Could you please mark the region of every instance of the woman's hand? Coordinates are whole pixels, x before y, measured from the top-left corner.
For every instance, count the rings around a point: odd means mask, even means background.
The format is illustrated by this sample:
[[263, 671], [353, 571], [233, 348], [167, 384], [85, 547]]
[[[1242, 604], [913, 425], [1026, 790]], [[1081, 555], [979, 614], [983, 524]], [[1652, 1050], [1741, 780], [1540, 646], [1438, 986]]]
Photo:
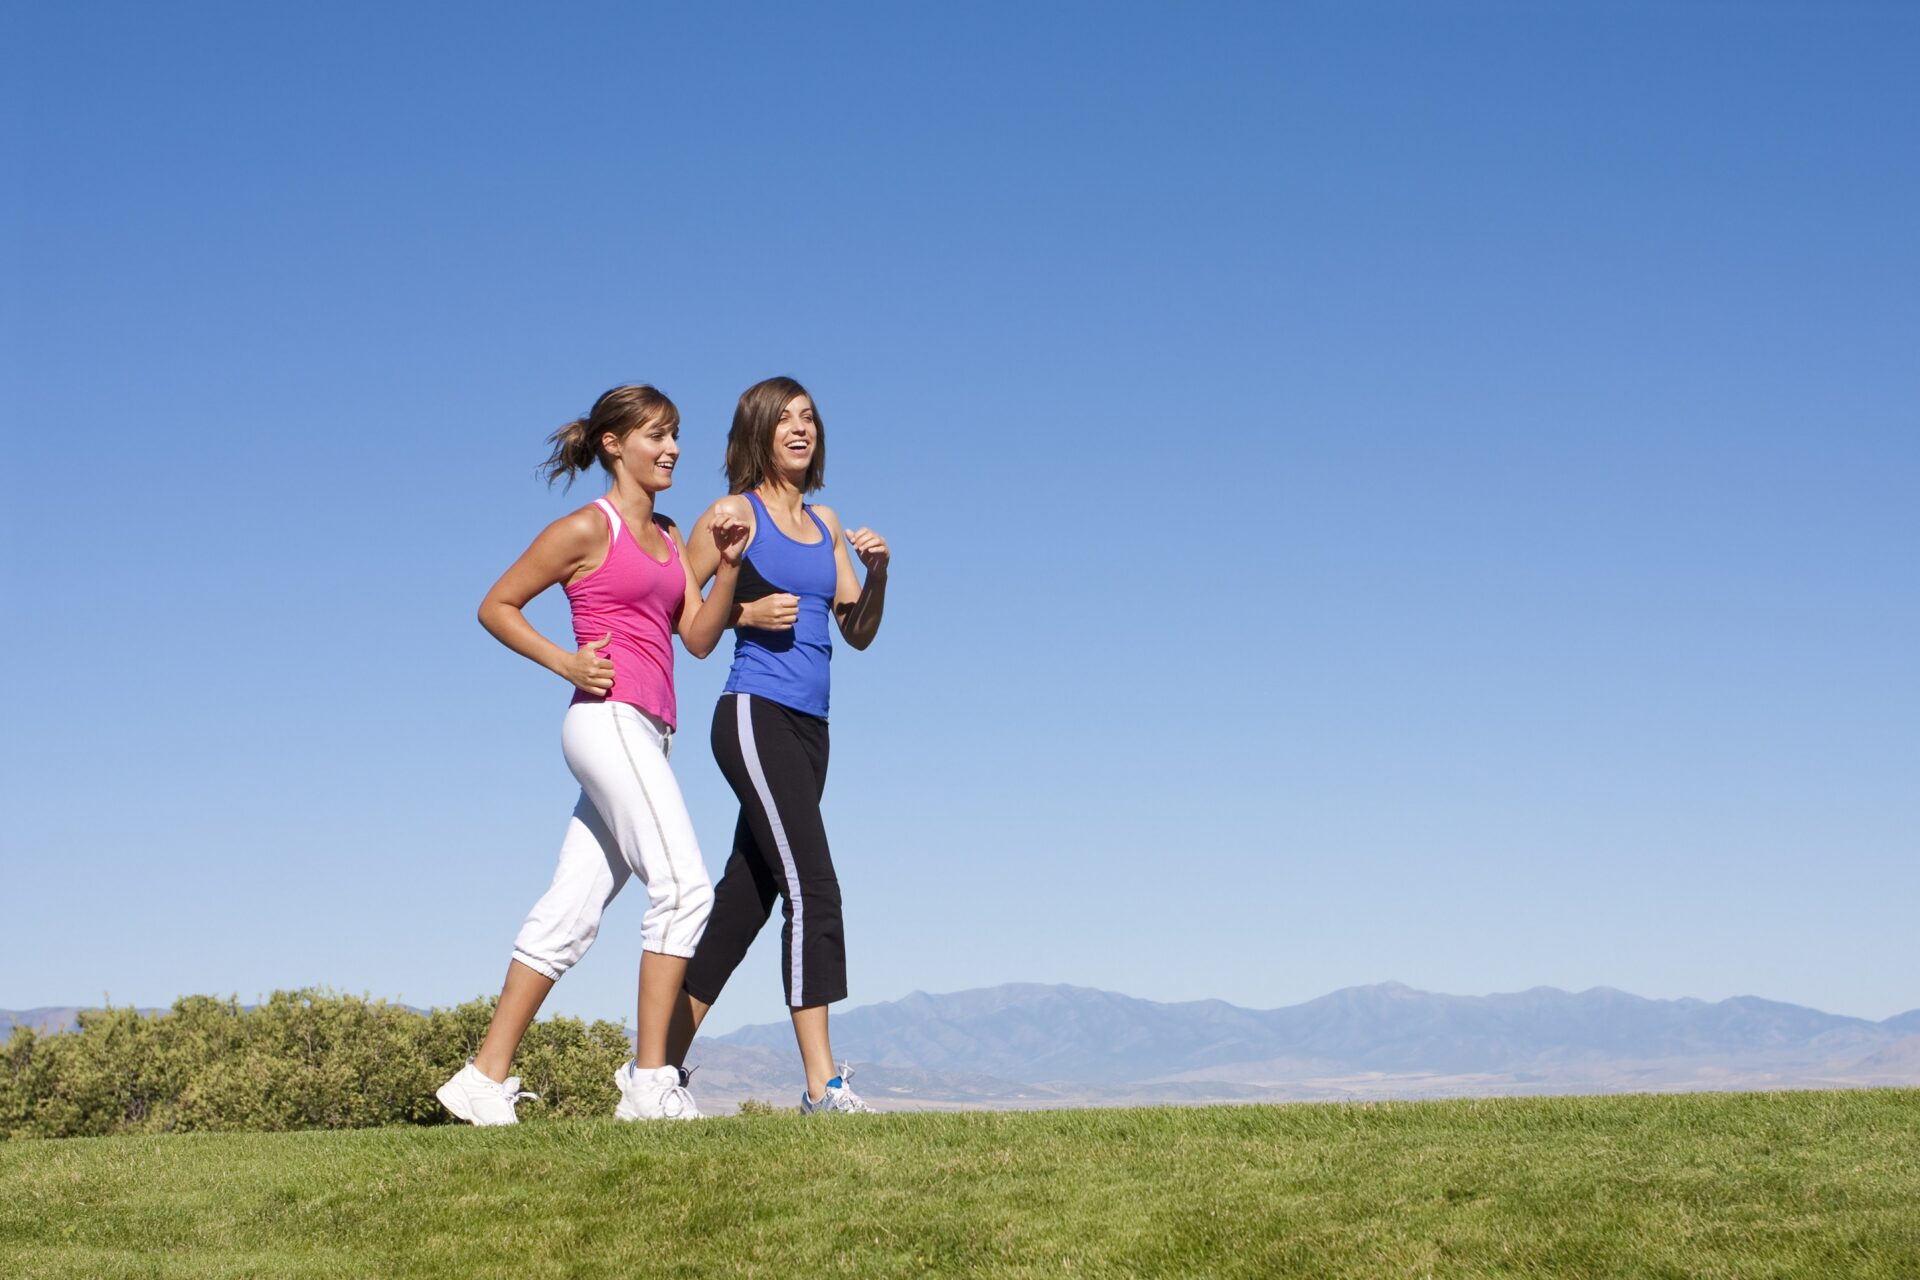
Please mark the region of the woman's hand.
[[599, 651], [610, 642], [611, 637], [610, 632], [600, 640], [589, 642], [562, 663], [561, 674], [579, 689], [593, 695], [603, 697], [609, 693], [614, 683], [614, 663], [600, 655]]
[[719, 554], [721, 563], [730, 566], [738, 566], [747, 548], [751, 533], [751, 525], [735, 511], [729, 508], [716, 508], [709, 522], [714, 544]]
[[866, 527], [845, 533], [845, 537], [869, 574], [885, 573], [889, 563], [890, 555], [886, 542], [881, 536]]
[[[821, 506], [817, 510], [835, 539], [835, 592], [832, 606], [842, 635], [851, 647], [863, 650], [869, 646], [876, 635], [884, 608], [890, 556], [886, 541], [866, 526], [845, 532], [836, 512]], [[863, 582], [852, 564], [856, 556], [867, 571]]]
[[776, 593], [737, 606], [738, 617], [735, 625], [751, 629], [775, 631], [791, 629], [797, 621], [799, 597], [784, 593]]

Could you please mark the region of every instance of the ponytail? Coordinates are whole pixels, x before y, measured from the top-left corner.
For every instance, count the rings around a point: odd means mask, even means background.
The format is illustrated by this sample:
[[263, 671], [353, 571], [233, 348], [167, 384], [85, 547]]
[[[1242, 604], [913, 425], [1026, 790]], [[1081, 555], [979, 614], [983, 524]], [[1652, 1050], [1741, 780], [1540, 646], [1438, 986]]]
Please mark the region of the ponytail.
[[574, 478], [574, 473], [588, 470], [598, 458], [598, 448], [589, 436], [590, 418], [577, 418], [554, 431], [547, 439], [553, 448], [550, 455], [539, 469], [549, 486], [564, 475], [569, 489]]

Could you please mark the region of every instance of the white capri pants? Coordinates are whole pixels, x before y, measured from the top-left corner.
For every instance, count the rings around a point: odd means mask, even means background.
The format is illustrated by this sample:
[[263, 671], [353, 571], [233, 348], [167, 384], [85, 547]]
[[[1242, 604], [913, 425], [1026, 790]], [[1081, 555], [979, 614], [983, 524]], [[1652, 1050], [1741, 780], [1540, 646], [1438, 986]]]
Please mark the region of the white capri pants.
[[714, 896], [687, 810], [669, 765], [670, 731], [663, 721], [625, 702], [583, 702], [570, 706], [562, 726], [563, 755], [583, 790], [565, 834], [552, 884], [530, 912], [516, 938], [512, 958], [554, 980], [579, 961], [595, 940], [605, 908], [633, 874], [646, 886], [650, 902], [643, 921], [644, 950], [690, 958], [704, 930]]

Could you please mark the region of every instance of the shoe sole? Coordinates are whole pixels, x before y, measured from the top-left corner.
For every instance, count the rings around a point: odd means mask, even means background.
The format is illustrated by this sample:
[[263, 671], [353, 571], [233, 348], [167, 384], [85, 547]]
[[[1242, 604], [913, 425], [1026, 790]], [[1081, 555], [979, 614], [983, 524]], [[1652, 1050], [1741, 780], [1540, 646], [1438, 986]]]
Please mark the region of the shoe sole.
[[642, 1115], [624, 1097], [617, 1106], [614, 1114], [617, 1120], [640, 1123], [682, 1121], [691, 1121], [705, 1118], [704, 1114], [697, 1112], [675, 1116], [658, 1116], [650, 1117]]

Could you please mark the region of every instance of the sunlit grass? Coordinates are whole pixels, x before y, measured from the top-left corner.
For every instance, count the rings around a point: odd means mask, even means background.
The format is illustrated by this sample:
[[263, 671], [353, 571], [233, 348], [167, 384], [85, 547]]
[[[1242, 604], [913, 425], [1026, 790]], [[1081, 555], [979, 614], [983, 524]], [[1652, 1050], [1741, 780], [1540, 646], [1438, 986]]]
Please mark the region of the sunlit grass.
[[13, 1275], [77, 1277], [1054, 1275], [1755, 1277], [1920, 1276], [1920, 1090], [1493, 1100], [1395, 1104], [905, 1115], [809, 1120], [779, 1114], [656, 1126], [576, 1119], [503, 1130], [420, 1128], [281, 1134], [199, 1134], [0, 1143], [0, 1268]]

